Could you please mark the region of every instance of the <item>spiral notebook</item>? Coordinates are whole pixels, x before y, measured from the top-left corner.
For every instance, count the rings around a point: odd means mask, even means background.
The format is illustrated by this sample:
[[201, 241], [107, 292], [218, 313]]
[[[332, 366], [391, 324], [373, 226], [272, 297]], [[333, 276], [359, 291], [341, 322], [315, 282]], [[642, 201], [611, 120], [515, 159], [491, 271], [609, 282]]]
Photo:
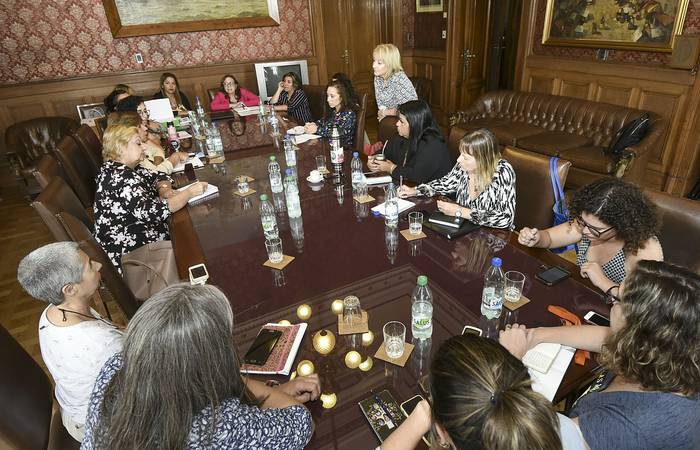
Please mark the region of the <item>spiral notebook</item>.
[[302, 323], [291, 325], [283, 325], [275, 323], [267, 323], [261, 328], [280, 331], [283, 333], [277, 342], [265, 364], [261, 366], [248, 364], [243, 364], [241, 368], [241, 372], [250, 374], [283, 375], [289, 375], [291, 369], [307, 327], [307, 323]]

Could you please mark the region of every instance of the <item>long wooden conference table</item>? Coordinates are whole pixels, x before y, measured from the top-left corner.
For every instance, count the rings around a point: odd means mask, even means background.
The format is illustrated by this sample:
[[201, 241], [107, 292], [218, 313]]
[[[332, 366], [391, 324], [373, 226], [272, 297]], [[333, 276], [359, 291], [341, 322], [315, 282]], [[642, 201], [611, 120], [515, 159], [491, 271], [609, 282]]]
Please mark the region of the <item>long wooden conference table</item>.
[[[497, 333], [498, 321], [488, 321], [479, 314], [484, 274], [493, 255], [502, 258], [505, 270], [518, 270], [527, 276], [524, 293], [532, 302], [513, 312], [504, 311], [499, 322], [520, 322], [532, 327], [561, 325], [560, 320], [546, 310], [548, 305], [561, 305], [581, 318], [589, 309], [608, 314], [599, 294], [571, 263], [545, 250], [525, 248], [517, 243], [517, 234], [502, 230], [480, 229], [452, 242], [424, 228], [426, 239], [409, 242], [395, 230], [386, 229], [383, 216], [373, 217], [369, 208], [384, 200], [382, 188], [370, 188], [370, 194], [378, 200], [364, 205], [353, 200], [349, 174], [350, 152], [346, 151], [343, 184], [336, 184], [328, 177], [322, 185], [310, 185], [306, 180], [309, 171], [316, 168], [315, 155], [329, 154], [327, 141], [314, 140], [298, 145], [297, 162], [302, 218], [290, 220], [283, 209], [284, 193], [271, 195], [267, 170], [268, 157], [275, 154], [283, 169], [285, 159], [279, 137], [272, 138], [269, 127], [262, 128], [256, 116], [248, 116], [243, 135], [238, 122], [238, 136], [231, 131], [230, 120], [218, 120], [226, 152], [226, 162], [197, 170], [197, 178], [218, 186], [219, 196], [179, 211], [171, 219], [171, 234], [181, 277], [186, 280], [188, 266], [204, 262], [210, 274], [209, 283], [219, 286], [228, 296], [234, 313], [235, 337], [241, 354], [248, 348], [262, 325], [286, 319], [292, 323], [300, 322], [295, 311], [300, 304], [309, 304], [313, 311], [294, 368], [299, 360], [311, 359], [320, 375], [324, 394], [336, 394], [336, 405], [324, 409], [319, 401], [308, 404], [315, 420], [315, 432], [308, 448], [360, 449], [377, 447], [378, 441], [357, 404], [370, 395], [370, 388], [377, 392], [387, 388], [399, 403], [421, 392], [417, 381], [427, 373], [431, 355], [447, 337], [460, 333], [464, 325], [478, 325], [493, 337]], [[373, 356], [382, 342], [382, 326], [390, 320], [399, 320], [407, 326], [406, 338], [416, 346], [404, 368], [373, 358], [373, 367], [367, 371], [346, 368], [344, 357], [349, 350], [357, 350], [364, 360]], [[330, 310], [332, 300], [355, 294], [369, 315], [369, 326], [375, 341], [364, 347], [360, 335], [338, 336], [336, 315]], [[259, 194], [266, 193], [275, 207], [284, 253], [296, 259], [281, 271], [263, 266], [267, 258], [259, 212]], [[410, 339], [411, 294], [418, 275], [428, 275], [434, 306], [432, 339], [422, 341]], [[571, 363], [554, 400], [562, 399], [592, 377], [597, 364], [589, 360], [584, 367]], [[559, 265], [572, 271], [572, 277], [550, 288], [533, 278], [543, 265]], [[336, 334], [335, 349], [325, 357], [313, 349], [312, 335], [323, 328]], [[257, 192], [247, 197], [235, 196], [237, 175], [248, 175], [255, 179], [249, 186]], [[432, 200], [419, 201], [415, 209], [435, 209]], [[399, 231], [408, 228], [405, 211], [401, 216]], [[281, 120], [282, 131], [293, 123]]]

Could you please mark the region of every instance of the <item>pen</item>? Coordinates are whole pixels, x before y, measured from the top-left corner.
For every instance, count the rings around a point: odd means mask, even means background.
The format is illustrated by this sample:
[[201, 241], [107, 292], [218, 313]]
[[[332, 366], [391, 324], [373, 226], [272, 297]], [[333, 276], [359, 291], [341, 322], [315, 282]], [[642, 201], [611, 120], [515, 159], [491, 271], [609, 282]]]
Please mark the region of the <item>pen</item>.
[[387, 416], [391, 422], [392, 423], [386, 425], [390, 426], [390, 428], [394, 426], [394, 422], [395, 420], [390, 411], [383, 401], [382, 400], [373, 390], [374, 389], [370, 389], [370, 393], [372, 394], [375, 401], [377, 403]]
[[400, 180], [399, 189], [403, 184], [403, 176], [400, 176]]
[[384, 151], [386, 146], [388, 142], [388, 140], [384, 142], [381, 154], [384, 155]]

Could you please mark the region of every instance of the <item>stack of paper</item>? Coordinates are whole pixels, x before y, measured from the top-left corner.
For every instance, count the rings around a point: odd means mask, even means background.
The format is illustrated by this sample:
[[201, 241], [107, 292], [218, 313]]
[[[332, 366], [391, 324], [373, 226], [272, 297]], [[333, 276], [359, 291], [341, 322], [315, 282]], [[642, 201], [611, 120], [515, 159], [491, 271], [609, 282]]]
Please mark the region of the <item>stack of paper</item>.
[[392, 178], [389, 174], [385, 176], [378, 176], [364, 177], [367, 185], [387, 184], [392, 182]]
[[259, 111], [258, 107], [242, 107], [238, 108], [233, 109], [241, 116], [246, 116], [258, 114]]
[[294, 144], [298, 145], [307, 141], [320, 138], [321, 136], [314, 134], [307, 133], [299, 135], [293, 137], [293, 140]]
[[[203, 199], [213, 196], [217, 195], [219, 191], [218, 187], [212, 184], [208, 184], [205, 192], [201, 194], [191, 198], [188, 202], [188, 204], [193, 204]], [[178, 189], [180, 192], [190, 187], [190, 185]]]
[[[408, 201], [404, 199], [398, 199], [399, 214], [400, 213], [416, 205], [415, 203]], [[372, 211], [379, 211], [383, 215], [385, 215], [385, 203], [382, 203], [372, 208]]]

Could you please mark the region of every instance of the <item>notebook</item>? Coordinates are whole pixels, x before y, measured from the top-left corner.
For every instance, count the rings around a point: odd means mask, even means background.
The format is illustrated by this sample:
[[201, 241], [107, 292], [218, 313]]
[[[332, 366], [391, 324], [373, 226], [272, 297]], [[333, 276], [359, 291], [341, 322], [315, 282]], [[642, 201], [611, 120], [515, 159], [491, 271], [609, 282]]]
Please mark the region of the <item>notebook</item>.
[[[362, 411], [377, 437], [382, 442], [406, 419], [400, 410], [399, 405], [388, 390], [382, 391], [363, 400], [358, 403]], [[377, 403], [376, 398], [377, 396], [381, 401]]]
[[541, 394], [551, 401], [553, 400], [574, 355], [576, 349], [566, 346], [561, 347], [546, 373], [543, 373], [533, 369], [529, 368], [528, 369], [532, 382], [532, 389]]
[[[205, 192], [189, 199], [188, 204], [192, 205], [208, 199], [217, 196], [219, 191], [218, 187], [212, 184], [208, 184]], [[190, 186], [188, 185], [178, 189], [178, 191], [182, 191], [188, 188]]]
[[275, 323], [266, 323], [263, 328], [282, 331], [282, 335], [277, 342], [272, 352], [263, 366], [243, 364], [241, 368], [241, 372], [250, 374], [283, 375], [289, 375], [291, 369], [307, 327], [307, 323], [302, 323], [291, 325], [283, 325]]
[[[411, 208], [411, 207], [415, 206], [415, 203], [404, 199], [398, 199], [399, 214], [404, 211]], [[385, 203], [382, 203], [372, 208], [371, 207], [372, 211], [377, 211], [384, 215], [385, 215]]]
[[455, 216], [449, 216], [439, 211], [435, 211], [430, 214], [428, 218], [428, 222], [435, 223], [452, 228], [459, 229], [464, 222], [466, 220]]
[[385, 175], [381, 176], [365, 176], [365, 181], [367, 185], [387, 184], [392, 182], [392, 177], [388, 175]]
[[541, 343], [527, 351], [523, 357], [523, 364], [528, 367], [541, 373], [547, 373], [552, 364], [561, 350], [561, 344]]

